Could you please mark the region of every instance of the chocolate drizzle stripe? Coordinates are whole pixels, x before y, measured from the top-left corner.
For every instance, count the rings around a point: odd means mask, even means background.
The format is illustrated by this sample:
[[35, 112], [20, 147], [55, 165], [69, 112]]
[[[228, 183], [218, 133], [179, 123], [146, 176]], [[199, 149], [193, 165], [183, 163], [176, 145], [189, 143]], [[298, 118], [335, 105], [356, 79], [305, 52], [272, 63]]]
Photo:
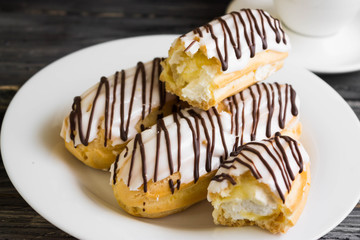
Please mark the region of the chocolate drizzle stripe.
[[292, 86], [290, 86], [290, 90], [291, 106], [291, 111], [292, 115], [297, 116], [298, 114], [298, 110], [296, 104], [296, 93], [294, 89], [293, 90]]
[[[211, 171], [211, 161], [212, 155], [211, 148], [212, 142], [210, 138], [206, 124], [204, 118], [199, 114], [193, 110], [192, 109], [187, 111], [195, 119], [196, 123], [198, 118], [199, 119], [203, 128], [207, 143], [206, 152], [206, 171], [209, 172]], [[199, 134], [198, 137], [199, 138], [200, 138]], [[197, 125], [198, 127], [198, 122]], [[198, 165], [197, 168], [199, 167]]]
[[125, 91], [124, 93], [125, 85], [125, 72], [123, 69], [121, 72], [121, 85], [120, 96], [121, 100], [120, 105], [120, 138], [124, 141], [128, 140], [127, 139], [127, 133], [124, 128], [124, 99]]
[[244, 135], [245, 121], [245, 101], [243, 96], [243, 92], [240, 92], [240, 96], [242, 103], [242, 125], [241, 140], [241, 145], [245, 144], [244, 143], [243, 139]]
[[220, 116], [216, 108], [214, 107], [212, 107], [212, 109], [216, 117], [218, 124], [220, 132], [222, 144], [223, 144], [224, 152], [224, 159], [220, 159], [220, 163], [221, 162], [226, 159], [227, 159], [228, 155], [228, 151], [226, 143], [224, 136], [223, 126], [221, 120]]
[[271, 94], [270, 96], [270, 92], [268, 88], [268, 85], [263, 83], [262, 85], [266, 91], [267, 97], [267, 99], [268, 115], [266, 129], [266, 137], [270, 138], [271, 136], [271, 122], [274, 110], [274, 90], [272, 85], [269, 85], [271, 89]]
[[223, 173], [218, 175], [217, 175], [212, 178], [212, 180], [220, 182], [226, 180], [228, 180], [232, 185], [236, 185], [236, 183], [234, 179], [228, 174]]
[[191, 48], [196, 41], [194, 40], [188, 45], [189, 46], [185, 48], [184, 51], [185, 52], [189, 50], [189, 48]]
[[194, 158], [194, 182], [196, 183], [199, 177], [199, 173], [196, 170], [196, 164], [199, 160], [200, 155], [199, 146], [197, 140], [196, 132], [189, 118], [185, 117], [181, 111], [178, 112], [181, 118], [185, 119], [192, 133], [193, 138], [193, 142]]
[[180, 123], [178, 119], [177, 114], [178, 109], [176, 105], [174, 105], [173, 108], [173, 117], [175, 124], [176, 122], [177, 130], [177, 140], [178, 144], [177, 157], [177, 163], [178, 167], [177, 170], [179, 173], [181, 166], [181, 134]]
[[206, 111], [207, 116], [210, 122], [212, 129], [212, 137], [211, 142], [210, 155], [211, 157], [207, 163], [206, 161], [206, 165], [205, 167], [207, 172], [210, 172], [212, 169], [212, 158], [216, 142], [215, 143], [216, 139], [215, 137], [216, 135], [216, 131], [214, 123], [209, 111]]
[[138, 138], [139, 138], [139, 134], [137, 134], [134, 139], [133, 149], [130, 163], [128, 178], [128, 182], [127, 185], [129, 188], [130, 184], [130, 183], [132, 175], [132, 170], [134, 162], [136, 150]]
[[225, 165], [229, 162], [224, 161], [223, 164], [220, 165], [221, 168], [229, 169], [233, 168], [231, 169], [236, 169], [236, 166], [232, 165]]
[[[155, 66], [156, 68], [156, 63], [158, 60], [158, 58], [153, 60], [152, 68], [151, 79], [150, 85], [150, 89], [153, 89], [154, 88], [155, 72], [156, 71]], [[152, 106], [152, 99], [153, 93], [154, 92], [150, 91], [149, 100], [149, 107], [148, 114], [152, 113], [151, 112]], [[159, 91], [160, 93], [160, 90]]]
[[[238, 146], [239, 136], [239, 106], [237, 100], [235, 96], [232, 96], [232, 98], [235, 108], [235, 114], [232, 115], [235, 115], [233, 120], [235, 121], [235, 142], [233, 147], [233, 151], [235, 151], [237, 146]], [[242, 123], [244, 124], [243, 120]], [[245, 107], [243, 106], [242, 106], [243, 108]]]
[[[159, 75], [161, 74], [161, 70], [162, 68], [160, 62], [161, 62], [160, 58], [156, 58], [154, 61], [154, 65], [158, 66], [157, 67], [157, 79], [159, 87], [159, 88], [158, 92], [159, 90], [160, 105], [159, 109], [161, 110], [164, 106], [167, 100], [166, 101], [167, 93], [165, 87], [165, 83], [159, 80]], [[152, 88], [151, 91], [152, 93]], [[163, 58], [162, 60], [164, 60]]]
[[285, 126], [286, 119], [286, 115], [288, 104], [288, 91], [289, 85], [287, 84], [285, 84], [286, 88], [285, 86], [285, 98], [284, 109], [282, 119], [283, 125], [283, 129]]
[[[108, 110], [109, 112], [109, 105], [110, 89], [109, 83], [107, 79], [107, 78], [104, 77], [100, 80], [103, 82], [104, 82], [106, 94], [105, 107], [105, 134], [104, 145], [106, 148], [107, 144], [109, 127], [109, 120], [108, 122], [109, 115]], [[88, 134], [88, 136], [90, 136], [90, 132]], [[89, 130], [90, 131], [90, 128], [88, 128], [88, 132]]]
[[258, 127], [258, 126], [260, 119], [260, 106], [262, 99], [262, 93], [260, 89], [261, 84], [257, 84], [255, 85], [258, 93], [258, 101], [257, 106], [256, 117], [257, 121], [255, 123], [254, 134], [254, 136], [255, 134], [254, 139], [256, 139], [256, 135]]
[[[199, 170], [200, 154], [200, 134], [199, 119], [195, 116], [196, 117], [192, 116], [193, 117], [195, 122], [196, 136], [196, 143], [198, 152], [197, 153], [197, 157], [195, 161], [194, 162], [194, 176], [195, 181], [194, 182], [196, 183], [200, 176], [199, 174]], [[190, 115], [191, 117], [191, 114]]]
[[111, 110], [110, 125], [110, 129], [108, 138], [111, 139], [112, 137], [112, 130], [114, 115], [114, 111], [116, 99], [116, 87], [117, 85], [119, 72], [117, 71], [115, 74], [114, 84], [113, 91], [112, 103]]
[[[255, 51], [256, 47], [255, 42], [255, 38], [253, 24], [251, 20], [251, 18], [250, 14], [248, 10], [245, 10], [246, 15], [249, 22], [250, 30], [250, 42], [249, 40], [248, 44], [250, 51], [250, 56], [251, 58], [255, 56]], [[245, 32], [245, 29], [244, 30]]]
[[142, 175], [144, 184], [143, 189], [144, 187], [144, 192], [147, 192], [147, 185], [146, 168], [146, 158], [144, 146], [142, 139], [142, 135], [140, 134], [137, 135], [139, 136], [138, 139], [139, 147], [141, 156], [142, 164]]
[[[128, 134], [130, 121], [132, 112], [132, 108], [133, 106], [135, 93], [137, 80], [138, 80], [138, 75], [140, 70], [140, 66], [138, 63], [137, 66], [136, 70], [133, 84], [131, 94], [130, 103], [128, 111], [128, 120], [127, 120], [125, 133], [126, 135], [126, 139], [121, 139], [124, 141], [126, 141], [128, 138]], [[122, 104], [123, 105], [124, 105], [123, 101]]]
[[[261, 100], [256, 98], [254, 93], [252, 89], [253, 88], [249, 88], [250, 93], [252, 98], [252, 120], [253, 118], [252, 124], [251, 137], [251, 141], [254, 141], [256, 137], [256, 131], [258, 120], [259, 122], [258, 104], [257, 102]], [[259, 97], [261, 96], [260, 94]]]
[[[235, 27], [236, 32], [237, 46], [236, 50], [235, 51], [235, 52], [237, 59], [241, 58], [241, 54], [242, 54], [241, 50], [240, 35], [238, 24], [236, 20], [236, 13], [235, 15], [233, 11], [232, 13], [229, 14], [232, 16]], [[231, 32], [228, 26], [229, 31], [227, 32]], [[236, 46], [234, 43], [233, 46], [233, 47]]]
[[180, 179], [177, 179], [177, 187], [176, 187], [178, 191], [180, 189], [181, 181]]
[[124, 150], [122, 151], [125, 151], [124, 157], [126, 157], [128, 154], [128, 150], [129, 150], [127, 145], [126, 145]]
[[280, 85], [277, 83], [274, 84], [276, 85], [278, 92], [278, 100], [279, 108], [278, 123], [281, 129], [283, 129], [285, 124], [281, 116], [281, 114], [283, 110], [282, 96], [281, 91]]
[[229, 98], [226, 98], [228, 106], [229, 104], [229, 108], [231, 115], [231, 134], [233, 134], [234, 128], [234, 123], [235, 119], [233, 118], [235, 118], [234, 114], [233, 103], [230, 99], [232, 97], [227, 97]]
[[[173, 166], [172, 154], [171, 147], [171, 143], [168, 130], [167, 129], [164, 123], [163, 119], [159, 119], [158, 122], [158, 123], [160, 126], [160, 127], [164, 132], [166, 143], [168, 159], [168, 164], [170, 172], [170, 176], [171, 175], [174, 173]], [[162, 132], [158, 132], [159, 136], [161, 133]]]
[[116, 183], [117, 173], [117, 169], [119, 158], [120, 155], [117, 155], [117, 156], [114, 163], [113, 179], [113, 185], [117, 184]]
[[154, 175], [153, 179], [154, 177], [154, 182], [157, 182], [157, 177], [158, 163], [159, 159], [160, 143], [161, 137], [160, 132], [161, 134], [161, 129], [159, 124], [157, 124], [156, 127], [157, 128], [156, 135], [156, 147], [155, 160]]
[[[76, 124], [76, 120], [77, 118], [77, 122], [81, 124], [82, 123], [81, 104], [81, 97], [77, 96], [76, 98], [75, 96], [72, 106], [72, 111], [71, 111], [69, 116], [70, 126], [70, 137], [73, 142], [75, 147], [75, 138]], [[80, 140], [81, 142], [83, 137], [82, 127], [83, 126], [79, 125], [78, 132]]]
[[174, 189], [174, 184], [172, 179], [168, 179], [170, 180], [168, 181], [170, 189], [172, 194], [174, 194], [175, 188]]
[[127, 185], [129, 188], [130, 184], [132, 175], [133, 164], [134, 166], [135, 154], [137, 149], [137, 145], [139, 145], [140, 156], [141, 160], [142, 172], [143, 184], [143, 188], [144, 192], [147, 192], [147, 186], [146, 167], [146, 158], [144, 146], [142, 139], [142, 137], [140, 133], [139, 133], [135, 136], [133, 148], [130, 165], [128, 177], [128, 181]]

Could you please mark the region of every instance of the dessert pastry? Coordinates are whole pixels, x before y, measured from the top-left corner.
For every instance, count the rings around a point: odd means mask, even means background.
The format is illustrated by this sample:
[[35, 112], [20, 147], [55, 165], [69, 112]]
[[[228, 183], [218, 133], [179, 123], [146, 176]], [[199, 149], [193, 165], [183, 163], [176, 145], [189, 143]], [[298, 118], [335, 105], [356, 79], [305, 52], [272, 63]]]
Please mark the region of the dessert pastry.
[[290, 137], [276, 133], [274, 138], [245, 144], [232, 153], [230, 158], [223, 162], [220, 168], [211, 182], [208, 188], [208, 199], [214, 207], [213, 214], [214, 223], [219, 224], [233, 226], [256, 225], [273, 233], [284, 233], [297, 222], [306, 202], [310, 186], [310, 164], [309, 157], [300, 143]]
[[162, 62], [164, 68], [159, 80], [166, 82], [166, 90], [179, 96], [181, 100], [187, 101], [191, 105], [206, 110], [228, 97], [265, 78], [282, 67], [284, 60], [287, 56], [290, 49], [289, 39], [281, 27], [279, 20], [272, 17], [266, 12], [259, 10], [242, 9], [236, 12], [232, 12], [224, 16], [217, 18], [205, 25], [177, 38], [173, 43], [169, 51], [169, 57]]
[[136, 133], [156, 123], [157, 115], [171, 113], [171, 105], [176, 102], [176, 97], [165, 92], [164, 84], [159, 79], [159, 75], [161, 71], [160, 58], [156, 58], [148, 63], [139, 62], [136, 67], [118, 72], [108, 78], [102, 77], [100, 82], [80, 96], [75, 97], [70, 114], [64, 119], [61, 134], [65, 141], [66, 148], [75, 156], [87, 165], [99, 169], [104, 169], [108, 170], [118, 154], [122, 151], [128, 141], [134, 137]]
[[223, 160], [227, 159], [231, 151], [248, 141], [261, 139], [273, 136], [276, 131], [283, 131], [298, 137], [302, 131], [298, 122], [298, 109], [299, 101], [294, 90], [289, 84], [280, 85], [276, 83], [261, 83], [253, 86], [223, 101], [217, 106], [205, 111], [194, 108], [181, 109], [174, 107], [172, 115], [159, 119], [156, 124], [149, 129], [137, 134], [135, 138], [128, 143], [112, 166], [111, 171], [111, 182], [115, 196], [119, 204], [124, 210], [133, 215], [152, 218], [165, 216], [182, 210], [206, 198], [208, 184]]

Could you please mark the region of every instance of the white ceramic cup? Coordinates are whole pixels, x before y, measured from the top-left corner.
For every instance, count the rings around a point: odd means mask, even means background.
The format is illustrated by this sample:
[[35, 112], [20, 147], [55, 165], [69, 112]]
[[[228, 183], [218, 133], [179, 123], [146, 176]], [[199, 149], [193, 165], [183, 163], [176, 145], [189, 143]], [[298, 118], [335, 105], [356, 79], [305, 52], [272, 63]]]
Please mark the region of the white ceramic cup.
[[[351, 22], [358, 12], [360, 5], [360, 0], [274, 0], [276, 10], [279, 16], [285, 25], [292, 30], [303, 35], [316, 36], [318, 37], [334, 35], [343, 27], [347, 24]], [[360, 29], [360, 22], [359, 27]]]

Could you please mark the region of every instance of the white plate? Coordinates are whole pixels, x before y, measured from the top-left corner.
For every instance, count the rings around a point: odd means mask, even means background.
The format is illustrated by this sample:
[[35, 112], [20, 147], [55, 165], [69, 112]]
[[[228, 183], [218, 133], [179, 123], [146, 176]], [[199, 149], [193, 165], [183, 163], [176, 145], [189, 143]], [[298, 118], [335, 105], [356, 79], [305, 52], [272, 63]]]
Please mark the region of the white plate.
[[212, 223], [210, 203], [204, 201], [181, 213], [160, 219], [143, 219], [129, 216], [118, 207], [109, 184], [109, 174], [88, 168], [68, 153], [59, 134], [63, 119], [70, 109], [73, 97], [82, 93], [103, 75], [109, 75], [123, 67], [130, 67], [140, 60], [145, 61], [157, 56], [166, 56], [167, 50], [175, 36], [171, 35], [157, 35], [118, 40], [97, 45], [69, 55], [51, 64], [32, 77], [18, 92], [9, 106], [3, 122], [1, 140], [2, 157], [8, 174], [13, 184], [26, 201], [40, 214], [49, 221], [66, 232], [80, 239], [104, 239], [111, 238], [142, 239], [146, 238], [169, 239], [228, 239], [232, 238], [255, 239], [316, 239], [329, 231], [344, 219], [354, 207], [360, 196], [360, 188], [352, 186], [360, 181], [358, 154], [360, 130], [359, 121], [345, 101], [332, 89], [320, 79], [308, 71], [287, 62], [284, 68], [272, 77], [271, 81], [288, 82], [294, 85], [301, 99], [301, 117], [303, 125], [303, 142], [312, 159], [312, 184], [307, 205], [297, 225], [281, 236], [271, 234], [255, 227], [233, 228], [217, 226]]
[[[360, 70], [360, 12], [351, 23], [343, 28], [340, 32], [333, 36], [327, 37], [310, 37], [296, 33], [286, 27], [284, 27], [290, 38], [292, 46], [291, 55], [290, 55], [297, 63], [311, 71], [322, 73], [342, 73]], [[234, 0], [229, 5], [226, 12], [229, 12], [243, 8], [261, 8], [269, 12], [274, 16], [279, 17], [272, 3], [272, 0], [261, 0], [257, 1], [249, 0]]]

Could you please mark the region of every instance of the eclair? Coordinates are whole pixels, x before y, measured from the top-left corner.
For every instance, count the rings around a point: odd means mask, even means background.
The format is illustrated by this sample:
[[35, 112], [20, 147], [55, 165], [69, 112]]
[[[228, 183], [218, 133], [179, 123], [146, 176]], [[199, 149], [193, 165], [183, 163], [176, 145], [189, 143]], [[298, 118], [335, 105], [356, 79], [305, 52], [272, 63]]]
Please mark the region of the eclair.
[[247, 143], [239, 147], [236, 151], [231, 154], [231, 157], [223, 162], [210, 184], [208, 188], [208, 199], [214, 208], [212, 215], [215, 223], [224, 225], [233, 226], [256, 225], [273, 233], [284, 233], [291, 227], [295, 225], [302, 212], [306, 202], [310, 186], [310, 164], [309, 157], [302, 145], [297, 141], [290, 137], [276, 133], [274, 138]]
[[266, 83], [254, 85], [223, 101], [217, 106], [205, 111], [195, 108], [180, 109], [175, 106], [171, 115], [159, 119], [154, 126], [136, 135], [134, 139], [129, 142], [111, 167], [111, 184], [116, 198], [120, 206], [131, 215], [152, 218], [161, 217], [178, 212], [206, 198], [208, 185], [222, 162], [227, 159], [232, 151], [247, 142], [261, 139], [272, 136], [279, 131], [298, 137], [301, 133], [301, 126], [298, 120], [299, 116], [299, 100], [290, 84]]
[[127, 142], [133, 138], [137, 133], [154, 124], [158, 115], [165, 115], [171, 113], [171, 107], [177, 97], [166, 92], [165, 87], [163, 82], [159, 81], [159, 75], [161, 71], [160, 58], [156, 58], [146, 63], [140, 62], [135, 67], [120, 71], [109, 77], [102, 77], [99, 83], [95, 85], [80, 96], [75, 97], [73, 103], [71, 112], [63, 121], [62, 129], [60, 134], [65, 141], [65, 146], [74, 156], [87, 165], [94, 168], [108, 170], [118, 154], [123, 150]]
[[159, 79], [165, 82], [167, 91], [179, 96], [181, 100], [187, 101], [191, 105], [206, 110], [216, 105], [224, 99], [267, 77], [274, 72], [281, 68], [290, 48], [289, 40], [282, 28], [279, 20], [270, 16], [267, 12], [260, 10], [243, 9], [215, 19], [207, 24], [177, 38], [169, 50], [168, 57], [162, 63], [164, 69]]

